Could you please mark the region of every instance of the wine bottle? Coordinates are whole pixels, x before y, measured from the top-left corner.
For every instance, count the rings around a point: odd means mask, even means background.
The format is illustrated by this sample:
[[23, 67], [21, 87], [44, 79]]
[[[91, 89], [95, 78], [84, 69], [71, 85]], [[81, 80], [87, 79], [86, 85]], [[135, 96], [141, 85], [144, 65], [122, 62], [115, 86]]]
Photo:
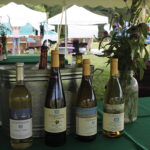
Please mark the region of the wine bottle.
[[124, 126], [124, 102], [122, 96], [123, 98], [122, 90], [119, 82], [118, 75], [118, 60], [117, 58], [113, 58], [111, 59], [110, 72], [110, 79], [109, 79], [105, 93], [103, 104], [103, 134], [109, 137], [118, 137], [122, 135], [123, 134]]
[[71, 65], [73, 68], [76, 64], [76, 54], [72, 54], [72, 58]]
[[78, 67], [82, 67], [82, 53], [77, 53], [76, 56], [76, 66]]
[[64, 144], [66, 140], [66, 103], [63, 89], [60, 72], [59, 65], [59, 54], [58, 50], [53, 50], [55, 51], [52, 51], [50, 76], [47, 93], [45, 104], [44, 113], [44, 121], [45, 137], [45, 141], [46, 145], [51, 146], [59, 146]]
[[32, 144], [32, 106], [31, 95], [24, 83], [24, 68], [23, 70], [24, 63], [17, 63], [16, 66], [17, 67], [16, 72], [16, 84], [12, 90], [11, 90], [9, 98], [10, 119], [10, 140], [11, 146], [15, 149], [25, 149], [31, 146]]
[[48, 47], [46, 46], [41, 46], [41, 53], [40, 58], [39, 69], [46, 69], [47, 67], [47, 53]]
[[78, 93], [77, 100], [76, 117], [76, 134], [78, 139], [82, 141], [91, 141], [95, 139], [97, 134], [97, 104], [96, 99], [93, 88], [92, 87], [90, 77], [90, 60], [88, 59], [84, 59], [83, 62], [83, 75], [80, 87]]

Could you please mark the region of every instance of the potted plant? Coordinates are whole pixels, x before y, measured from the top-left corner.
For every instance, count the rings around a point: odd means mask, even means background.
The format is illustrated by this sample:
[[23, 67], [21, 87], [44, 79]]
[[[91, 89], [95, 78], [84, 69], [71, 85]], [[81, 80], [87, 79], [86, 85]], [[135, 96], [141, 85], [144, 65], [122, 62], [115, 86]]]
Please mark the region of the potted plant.
[[[136, 80], [133, 76], [133, 74], [137, 73], [137, 70], [139, 70], [141, 80], [142, 78], [144, 73], [144, 69], [146, 69], [146, 63], [149, 57], [149, 54], [147, 49], [146, 48], [145, 40], [147, 36], [148, 33], [147, 28], [147, 24], [145, 23], [140, 22], [139, 18], [142, 8], [141, 9], [142, 0], [133, 0], [130, 9], [126, 4], [127, 8], [127, 12], [125, 15], [115, 12], [112, 17], [110, 25], [113, 27], [113, 31], [108, 34], [105, 30], [104, 35], [101, 39], [100, 37], [99, 48], [104, 48], [104, 55], [102, 56], [105, 56], [109, 58], [114, 57], [118, 58], [118, 66], [120, 73], [120, 82], [122, 87], [125, 103], [125, 122], [131, 122], [135, 121], [137, 117], [138, 91], [138, 85]], [[108, 44], [104, 44], [104, 40], [106, 43]], [[124, 0], [125, 2], [126, 3], [126, 0]]]

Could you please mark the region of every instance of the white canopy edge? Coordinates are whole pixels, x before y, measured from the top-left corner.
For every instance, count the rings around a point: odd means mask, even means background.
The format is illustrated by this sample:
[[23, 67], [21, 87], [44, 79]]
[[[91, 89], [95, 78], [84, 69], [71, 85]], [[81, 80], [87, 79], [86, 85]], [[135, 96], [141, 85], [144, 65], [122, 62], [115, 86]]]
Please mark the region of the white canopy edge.
[[98, 25], [85, 25], [87, 26], [83, 25], [68, 25], [68, 38], [91, 38], [98, 37]]
[[[70, 7], [67, 9], [66, 10], [63, 19], [62, 17], [62, 13], [57, 14], [57, 15], [52, 17], [48, 19], [48, 23], [51, 24], [56, 25], [60, 24], [62, 18], [62, 25], [66, 25], [64, 24], [71, 25], [86, 25], [107, 24], [108, 22], [108, 17], [96, 14], [82, 7], [76, 6], [78, 5], [72, 5], [74, 6]], [[65, 19], [67, 15], [67, 23]]]
[[[101, 6], [108, 8], [114, 7], [118, 7], [121, 8], [126, 6], [123, 0], [41, 0], [43, 1], [39, 0], [0, 0], [0, 4], [6, 4], [10, 2], [14, 2], [20, 4], [30, 3], [33, 4], [45, 4], [49, 6], [59, 5], [63, 6], [65, 6], [63, 5], [68, 6], [76, 4], [76, 5], [83, 6], [87, 5], [92, 7]], [[127, 0], [127, 4], [130, 5], [131, 5], [132, 0]], [[150, 0], [146, 0], [147, 3], [150, 4]]]

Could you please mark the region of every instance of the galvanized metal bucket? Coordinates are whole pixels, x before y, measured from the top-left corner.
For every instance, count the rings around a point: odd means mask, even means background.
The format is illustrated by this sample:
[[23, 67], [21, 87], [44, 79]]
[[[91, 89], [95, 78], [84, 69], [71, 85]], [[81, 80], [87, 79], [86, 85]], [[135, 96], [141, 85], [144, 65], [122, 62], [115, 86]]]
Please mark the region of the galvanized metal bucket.
[[[48, 84], [48, 80], [50, 72], [50, 70], [38, 70], [38, 68], [35, 64], [33, 65], [30, 64], [26, 65], [25, 63], [24, 72], [24, 76], [25, 84], [30, 92], [31, 92], [32, 97], [33, 129], [33, 137], [43, 137], [44, 135], [44, 106], [45, 100]], [[67, 134], [70, 134], [74, 132], [75, 128], [75, 109], [77, 93], [78, 88], [79, 88], [82, 76], [82, 68], [73, 68], [69, 65], [62, 69], [60, 71], [66, 100], [67, 104]], [[10, 91], [12, 88], [16, 83], [16, 70], [15, 65], [1, 65], [0, 68], [0, 93], [1, 97], [0, 99], [0, 103], [2, 118], [2, 127], [4, 132], [9, 136], [9, 95]], [[94, 66], [91, 65], [91, 79], [93, 78]]]

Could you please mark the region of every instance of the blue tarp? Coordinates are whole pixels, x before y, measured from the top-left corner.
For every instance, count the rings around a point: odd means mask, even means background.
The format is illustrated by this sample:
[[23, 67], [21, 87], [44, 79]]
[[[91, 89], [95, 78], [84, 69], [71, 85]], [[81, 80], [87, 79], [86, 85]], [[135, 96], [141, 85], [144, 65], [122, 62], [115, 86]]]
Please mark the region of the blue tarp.
[[[21, 27], [19, 31], [19, 35], [24, 35], [22, 36], [27, 35], [35, 35], [35, 30], [31, 24], [29, 23], [25, 24], [27, 25]], [[12, 31], [10, 26], [9, 23], [3, 23], [3, 25], [9, 29], [6, 33], [8, 35], [12, 35]], [[57, 33], [53, 31], [49, 30], [47, 34], [45, 31], [45, 36], [46, 34], [51, 35], [56, 35]]]
[[[29, 23], [25, 24], [27, 25], [21, 27], [19, 31], [19, 35], [29, 35], [34, 34], [35, 36], [35, 31], [31, 24]], [[10, 30], [6, 32], [7, 35], [11, 35], [12, 33], [11, 27], [10, 27], [9, 23], [3, 23], [5, 27], [6, 27]]]

